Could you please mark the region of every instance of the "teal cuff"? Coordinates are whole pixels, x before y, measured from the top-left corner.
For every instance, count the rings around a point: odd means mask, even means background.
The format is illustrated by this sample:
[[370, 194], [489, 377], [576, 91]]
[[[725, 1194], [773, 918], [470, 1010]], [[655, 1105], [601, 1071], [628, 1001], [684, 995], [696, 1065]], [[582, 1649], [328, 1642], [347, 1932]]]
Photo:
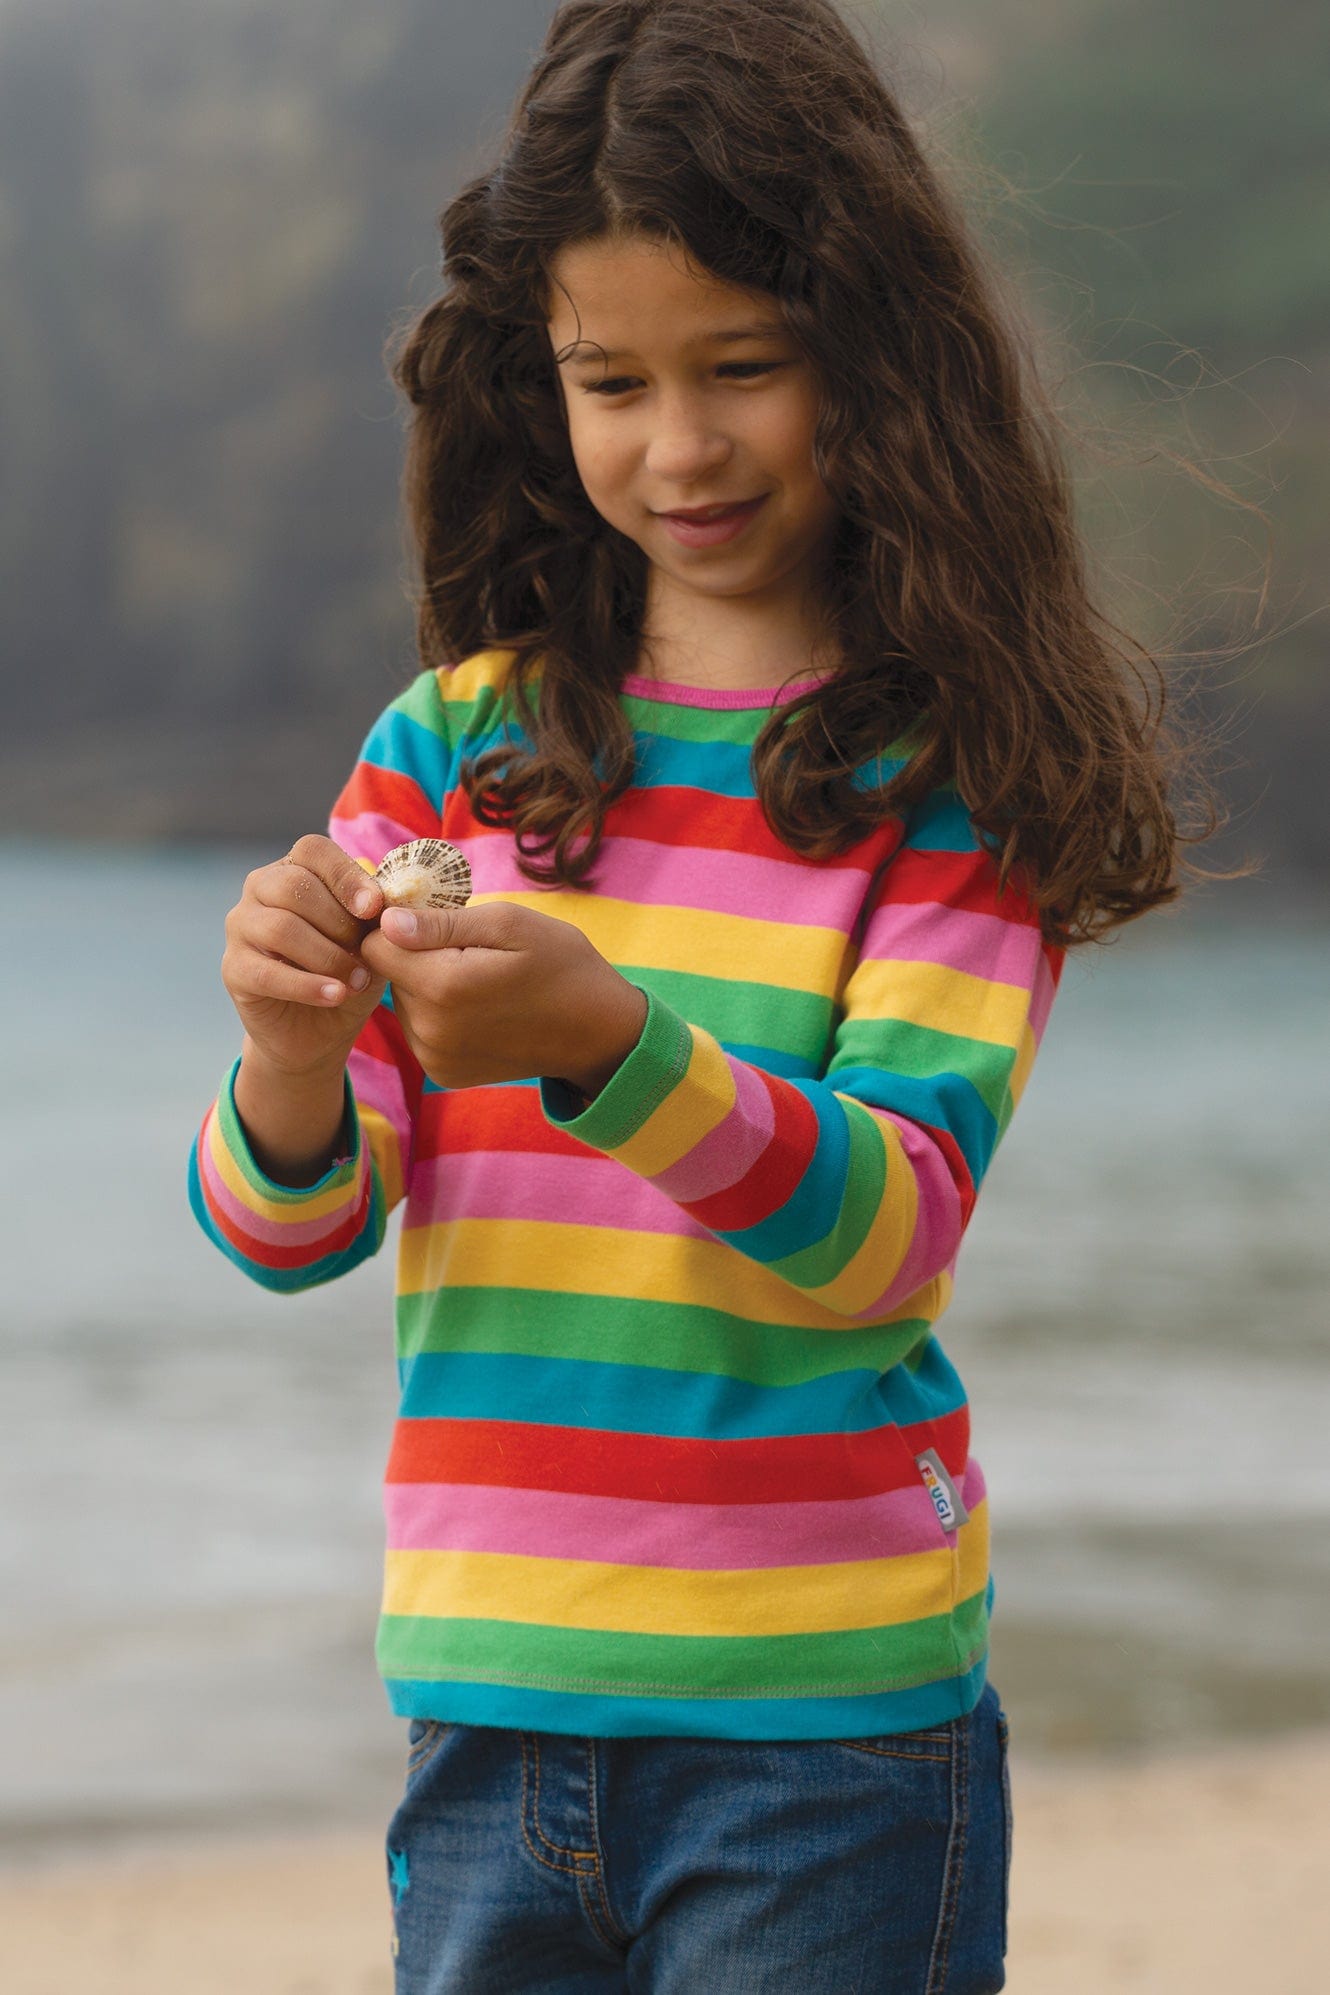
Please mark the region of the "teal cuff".
[[596, 1097], [582, 1110], [577, 1105], [582, 1098], [562, 1080], [542, 1076], [539, 1083], [542, 1108], [547, 1120], [598, 1150], [613, 1151], [633, 1137], [683, 1078], [693, 1055], [692, 1033], [683, 1017], [651, 991], [638, 984], [647, 1000], [647, 1015], [639, 1040]]
[[218, 1092], [218, 1112], [222, 1136], [228, 1150], [250, 1185], [269, 1202], [298, 1204], [340, 1184], [353, 1182], [358, 1172], [363, 1146], [363, 1132], [348, 1071], [344, 1075], [344, 1107], [339, 1142], [350, 1140], [352, 1147], [346, 1156], [336, 1156], [327, 1173], [307, 1186], [282, 1185], [268, 1176], [257, 1163], [235, 1102], [235, 1084], [242, 1058], [237, 1055]]

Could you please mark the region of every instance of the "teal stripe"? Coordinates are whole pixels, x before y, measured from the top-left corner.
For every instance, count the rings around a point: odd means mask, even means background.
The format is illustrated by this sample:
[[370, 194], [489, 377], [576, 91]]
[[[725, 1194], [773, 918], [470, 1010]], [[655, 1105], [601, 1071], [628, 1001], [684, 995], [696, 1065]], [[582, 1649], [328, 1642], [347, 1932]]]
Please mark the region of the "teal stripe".
[[[887, 1178], [886, 1151], [881, 1135], [868, 1113], [836, 1104], [845, 1118], [848, 1140], [843, 1202], [827, 1235], [804, 1249], [773, 1260], [772, 1271], [800, 1288], [814, 1289], [834, 1280], [845, 1268], [866, 1239], [885, 1191]], [[882, 1269], [884, 1289], [890, 1272]]]
[[718, 1374], [692, 1373], [641, 1365], [583, 1362], [557, 1357], [431, 1351], [399, 1362], [402, 1417], [492, 1420], [500, 1410], [506, 1420], [682, 1438], [731, 1439], [889, 1430], [875, 1370], [843, 1370], [788, 1386], [768, 1387]]
[[696, 1737], [718, 1740], [864, 1739], [931, 1728], [968, 1715], [980, 1701], [987, 1681], [988, 1649], [966, 1671], [907, 1689], [854, 1696], [785, 1696], [774, 1698], [631, 1696], [590, 1690], [578, 1693], [442, 1679], [435, 1681], [387, 1676], [385, 1685], [391, 1710], [399, 1717], [596, 1737]]
[[372, 1190], [364, 1227], [340, 1254], [330, 1255], [294, 1269], [273, 1268], [243, 1254], [214, 1225], [204, 1199], [198, 1160], [199, 1139], [196, 1133], [190, 1152], [187, 1174], [187, 1190], [190, 1207], [201, 1228], [227, 1259], [263, 1288], [280, 1293], [295, 1293], [316, 1287], [346, 1273], [372, 1257], [382, 1244], [387, 1224], [387, 1208], [382, 1181], [376, 1164], [370, 1159]]

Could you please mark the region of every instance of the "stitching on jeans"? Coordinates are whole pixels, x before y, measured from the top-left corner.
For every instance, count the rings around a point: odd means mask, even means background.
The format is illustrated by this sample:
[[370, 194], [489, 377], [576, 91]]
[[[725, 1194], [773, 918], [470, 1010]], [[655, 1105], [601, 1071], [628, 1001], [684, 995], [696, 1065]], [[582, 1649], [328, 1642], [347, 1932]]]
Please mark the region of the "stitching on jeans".
[[626, 1957], [626, 1946], [619, 1938], [617, 1932], [606, 1932], [590, 1898], [588, 1887], [593, 1878], [599, 1884], [599, 1872], [579, 1871], [577, 1875], [584, 1916], [593, 1933], [606, 1950], [621, 1960]]
[[626, 1946], [630, 1936], [621, 1929], [609, 1905], [604, 1871], [604, 1859], [599, 1830], [596, 1784], [597, 1770], [594, 1738], [588, 1736], [587, 1741], [589, 1815], [596, 1856], [594, 1874], [605, 1921], [614, 1941]]
[[[535, 1768], [530, 1815], [531, 1826], [546, 1848], [558, 1856], [595, 1860], [595, 1852], [561, 1847], [545, 1835], [539, 1819], [540, 1760], [539, 1741], [533, 1735], [531, 1745]], [[548, 1867], [579, 1875], [584, 1874], [582, 1863], [560, 1864], [551, 1862], [535, 1849], [527, 1832], [528, 1810], [527, 1735], [523, 1733], [519, 1735], [522, 1752], [523, 1768], [523, 1836], [533, 1856]]]
[[435, 1757], [444, 1739], [451, 1727], [451, 1721], [426, 1720], [433, 1729], [422, 1737], [408, 1757], [406, 1770], [408, 1778], [412, 1777]]
[[969, 1817], [969, 1730], [963, 1725], [957, 1728], [954, 1738], [951, 1791], [952, 1810], [944, 1860], [944, 1872], [938, 1923], [931, 1952], [924, 1995], [945, 1995], [949, 1953], [963, 1877]]
[[948, 1753], [921, 1752], [892, 1748], [845, 1739], [837, 1739], [829, 1742], [849, 1750], [879, 1756], [918, 1761], [924, 1761], [942, 1765], [949, 1764]]

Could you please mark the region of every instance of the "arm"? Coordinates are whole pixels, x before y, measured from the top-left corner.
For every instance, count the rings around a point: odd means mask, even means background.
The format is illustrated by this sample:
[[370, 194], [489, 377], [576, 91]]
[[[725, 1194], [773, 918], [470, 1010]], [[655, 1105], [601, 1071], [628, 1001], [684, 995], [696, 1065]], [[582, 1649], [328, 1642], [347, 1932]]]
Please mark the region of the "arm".
[[1063, 953], [1042, 943], [1035, 909], [1012, 882], [998, 901], [997, 866], [953, 794], [936, 791], [917, 808], [870, 904], [860, 952], [845, 986], [842, 1016], [824, 1079], [786, 1080], [725, 1052], [711, 1034], [690, 1024], [652, 992], [642, 1038], [587, 1108], [556, 1081], [541, 1082], [547, 1118], [647, 1178], [707, 1229], [850, 1326], [881, 1322], [952, 1266], [982, 1180], [1027, 1079], [1060, 975]]
[[[193, 1143], [189, 1163], [189, 1198], [198, 1223], [224, 1254], [261, 1285], [280, 1291], [297, 1291], [337, 1278], [379, 1250], [389, 1214], [407, 1192], [423, 1077], [394, 1014], [391, 990], [386, 990], [356, 1036], [342, 1072], [295, 1079], [273, 1073], [249, 1041], [222, 1083]], [[437, 832], [442, 799], [452, 775], [448, 733], [436, 675], [425, 671], [392, 703], [371, 731], [331, 813], [328, 836], [370, 872], [392, 845]]]

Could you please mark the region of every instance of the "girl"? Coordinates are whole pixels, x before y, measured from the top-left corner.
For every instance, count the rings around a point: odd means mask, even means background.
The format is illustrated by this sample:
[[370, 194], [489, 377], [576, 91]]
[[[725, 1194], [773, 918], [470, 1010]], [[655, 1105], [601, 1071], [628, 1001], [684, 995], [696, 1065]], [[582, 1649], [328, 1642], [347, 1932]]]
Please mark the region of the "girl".
[[[1028, 1078], [1067, 949], [1175, 897], [1179, 861], [1162, 747], [1088, 601], [1067, 482], [992, 281], [885, 85], [828, 0], [571, 0], [556, 14], [494, 165], [443, 214], [446, 289], [405, 336], [395, 373], [414, 410], [406, 473], [424, 667], [372, 728], [327, 829], [250, 874], [229, 919], [222, 973], [246, 1032], [194, 1145], [189, 1194], [200, 1225], [242, 1271], [280, 1291], [333, 1280], [375, 1252], [404, 1201], [396, 1288], [401, 1407], [386, 1473], [387, 1561], [377, 1652], [393, 1710], [411, 1721], [405, 1791], [386, 1838], [399, 1995], [634, 1989], [975, 1995], [1003, 1987], [1011, 1826], [1006, 1719], [989, 1680], [988, 1511], [961, 1382], [935, 1335], [977, 1190]], [[398, 842], [442, 834], [469, 856], [476, 894], [460, 912], [389, 913], [368, 874]]]

